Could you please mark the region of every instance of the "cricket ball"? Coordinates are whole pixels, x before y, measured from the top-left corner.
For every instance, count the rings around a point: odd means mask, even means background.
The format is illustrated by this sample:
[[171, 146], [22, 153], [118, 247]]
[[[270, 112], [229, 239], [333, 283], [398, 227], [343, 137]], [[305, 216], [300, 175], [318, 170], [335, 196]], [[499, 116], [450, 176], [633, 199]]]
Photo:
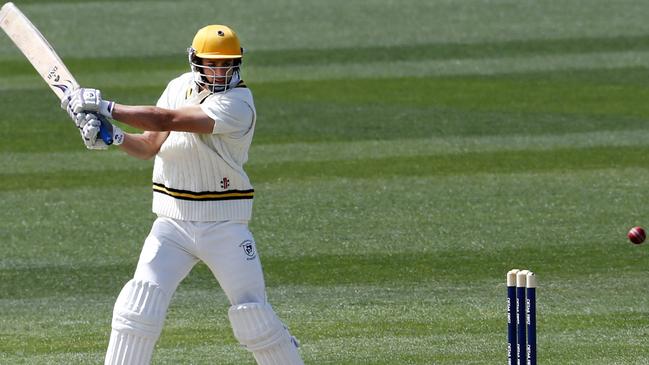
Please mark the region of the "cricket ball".
[[646, 237], [646, 233], [644, 229], [641, 227], [638, 226], [631, 228], [628, 233], [627, 236], [632, 243], [636, 244], [640, 244], [644, 242]]

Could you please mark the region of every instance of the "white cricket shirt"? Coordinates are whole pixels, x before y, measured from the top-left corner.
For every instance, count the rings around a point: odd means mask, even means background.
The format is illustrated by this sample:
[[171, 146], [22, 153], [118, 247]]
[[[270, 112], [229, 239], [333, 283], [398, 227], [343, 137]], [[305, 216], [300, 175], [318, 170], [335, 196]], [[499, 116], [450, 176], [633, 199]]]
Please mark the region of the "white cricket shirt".
[[243, 167], [248, 157], [248, 151], [252, 140], [256, 118], [256, 114], [252, 94], [242, 82], [236, 87], [225, 92], [210, 94], [205, 92], [198, 94], [191, 73], [186, 73], [170, 82], [158, 101], [157, 106], [169, 109], [176, 109], [183, 106], [200, 104], [203, 111], [215, 121], [213, 134], [203, 134], [171, 131], [155, 158], [153, 173], [153, 200], [152, 211], [158, 215], [186, 221], [215, 221], [236, 220], [247, 221], [251, 219], [254, 190]]

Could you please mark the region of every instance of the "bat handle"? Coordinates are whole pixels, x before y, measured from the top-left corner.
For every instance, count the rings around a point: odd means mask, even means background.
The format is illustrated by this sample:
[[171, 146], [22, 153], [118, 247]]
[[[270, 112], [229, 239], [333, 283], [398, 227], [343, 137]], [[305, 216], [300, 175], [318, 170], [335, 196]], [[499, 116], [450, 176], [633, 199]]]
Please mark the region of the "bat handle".
[[102, 115], [98, 115], [99, 119], [101, 123], [100, 128], [99, 135], [106, 145], [111, 145], [113, 142], [113, 127], [111, 123], [103, 116]]

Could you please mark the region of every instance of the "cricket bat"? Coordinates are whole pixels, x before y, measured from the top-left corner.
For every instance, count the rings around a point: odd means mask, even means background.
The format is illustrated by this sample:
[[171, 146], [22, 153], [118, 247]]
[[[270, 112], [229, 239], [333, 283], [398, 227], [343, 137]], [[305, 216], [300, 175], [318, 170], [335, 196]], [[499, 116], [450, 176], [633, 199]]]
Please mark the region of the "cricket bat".
[[[66, 91], [77, 89], [79, 85], [48, 41], [32, 23], [12, 2], [7, 2], [0, 9], [0, 26], [24, 55], [55, 94], [61, 101], [66, 95]], [[102, 116], [98, 115], [101, 122], [100, 135], [103, 141], [108, 145], [112, 144], [112, 138], [109, 132], [110, 128], [106, 119]]]

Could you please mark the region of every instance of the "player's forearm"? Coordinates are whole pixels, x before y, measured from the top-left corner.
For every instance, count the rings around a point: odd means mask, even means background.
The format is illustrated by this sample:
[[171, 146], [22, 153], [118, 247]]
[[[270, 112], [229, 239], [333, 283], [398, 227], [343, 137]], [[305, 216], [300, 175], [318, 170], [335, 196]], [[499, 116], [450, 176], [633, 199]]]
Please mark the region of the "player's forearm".
[[197, 133], [212, 133], [214, 129], [214, 120], [204, 112], [199, 105], [187, 106], [172, 110], [153, 106], [132, 106], [115, 104], [111, 117], [136, 128], [146, 131], [175, 131]]
[[112, 111], [112, 118], [136, 128], [146, 131], [171, 131], [176, 113], [172, 110], [151, 106], [133, 106], [118, 104], [115, 105]]

